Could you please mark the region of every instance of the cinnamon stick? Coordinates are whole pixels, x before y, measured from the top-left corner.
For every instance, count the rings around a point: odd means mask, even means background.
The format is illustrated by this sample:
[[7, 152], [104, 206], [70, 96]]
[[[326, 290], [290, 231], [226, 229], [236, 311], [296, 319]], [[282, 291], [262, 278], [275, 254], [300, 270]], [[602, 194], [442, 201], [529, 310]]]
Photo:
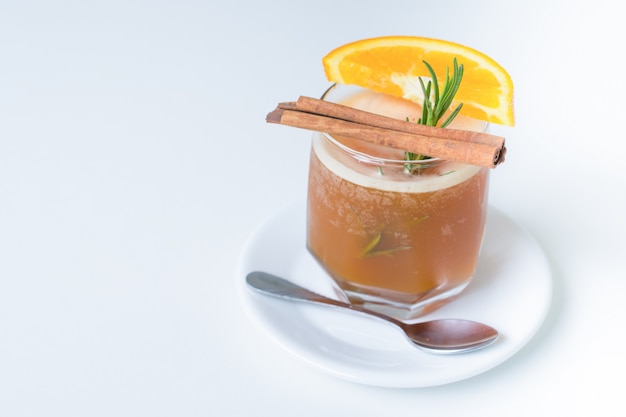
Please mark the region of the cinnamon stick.
[[452, 129], [445, 129], [408, 122], [387, 117], [338, 104], [303, 96], [295, 102], [279, 103], [276, 109], [267, 115], [266, 122], [280, 124], [317, 131], [339, 136], [351, 137], [369, 142], [415, 153], [484, 167], [493, 168], [503, 162], [505, 153], [504, 138], [484, 133]]

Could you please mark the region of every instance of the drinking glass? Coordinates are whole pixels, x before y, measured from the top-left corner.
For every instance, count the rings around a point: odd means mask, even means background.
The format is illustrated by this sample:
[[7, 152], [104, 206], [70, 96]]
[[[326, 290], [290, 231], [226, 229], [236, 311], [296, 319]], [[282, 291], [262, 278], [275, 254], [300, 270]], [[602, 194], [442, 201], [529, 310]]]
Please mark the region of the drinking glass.
[[[435, 158], [408, 160], [404, 151], [371, 144], [355, 139], [333, 136], [320, 132], [313, 135], [310, 157], [307, 210], [307, 248], [352, 303], [391, 315], [405, 321], [411, 321], [457, 297], [470, 282], [475, 272], [486, 224], [489, 174], [489, 169]], [[323, 95], [323, 99], [413, 122], [421, 115], [421, 108], [414, 103], [354, 87], [334, 85]], [[457, 116], [451, 128], [486, 131], [487, 123]]]

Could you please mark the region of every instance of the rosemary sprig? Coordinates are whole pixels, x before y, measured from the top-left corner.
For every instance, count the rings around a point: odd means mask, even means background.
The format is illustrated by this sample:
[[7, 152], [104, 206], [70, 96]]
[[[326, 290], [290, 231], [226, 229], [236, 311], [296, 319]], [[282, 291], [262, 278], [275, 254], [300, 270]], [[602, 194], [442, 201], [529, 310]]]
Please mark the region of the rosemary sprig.
[[412, 249], [412, 247], [404, 245], [392, 248], [386, 249], [376, 250], [382, 238], [382, 232], [378, 232], [373, 239], [369, 241], [361, 253], [361, 257], [364, 258], [383, 255], [392, 255], [399, 251], [403, 251]]
[[380, 232], [376, 234], [372, 240], [370, 240], [363, 250], [361, 254], [361, 256], [365, 256], [369, 254], [379, 243], [382, 237], [382, 233]]
[[[453, 59], [453, 72], [451, 77], [449, 73], [449, 67], [446, 68], [446, 75], [442, 90], [432, 66], [427, 62], [423, 61], [432, 79], [425, 84], [421, 77], [418, 78], [423, 93], [424, 99], [421, 116], [416, 123], [429, 126], [437, 126], [440, 120], [450, 108], [453, 100], [459, 88], [463, 75], [463, 64], [459, 65], [456, 58]], [[459, 113], [463, 105], [461, 102], [439, 126], [443, 128], [447, 127]], [[403, 158], [407, 161], [412, 161], [430, 159], [429, 156], [414, 153], [406, 151]], [[409, 172], [414, 173], [417, 165], [408, 163], [404, 166]]]
[[412, 247], [410, 246], [401, 246], [394, 248], [385, 250], [377, 251], [370, 251], [362, 255], [362, 257], [367, 258], [371, 257], [384, 255], [387, 256], [392, 255], [398, 252], [412, 249]]
[[[439, 84], [433, 69], [428, 62], [423, 61], [431, 76], [431, 80], [425, 85], [421, 77], [419, 79], [420, 85], [424, 94], [424, 103], [423, 107], [422, 118], [418, 120], [418, 123], [430, 126], [437, 126], [440, 120], [449, 109], [462, 81], [463, 73], [463, 64], [459, 65], [455, 57], [453, 63], [453, 73], [451, 78], [449, 74], [449, 69], [447, 66], [445, 81], [442, 92], [440, 94]], [[463, 107], [461, 102], [448, 117], [439, 127], [446, 128]], [[432, 87], [432, 102], [431, 99], [431, 85]]]

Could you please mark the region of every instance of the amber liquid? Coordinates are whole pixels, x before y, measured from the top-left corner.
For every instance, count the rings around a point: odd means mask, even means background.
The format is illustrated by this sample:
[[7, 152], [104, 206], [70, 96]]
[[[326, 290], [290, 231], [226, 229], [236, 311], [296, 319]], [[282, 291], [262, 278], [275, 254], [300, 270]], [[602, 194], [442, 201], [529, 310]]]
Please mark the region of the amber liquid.
[[418, 173], [410, 174], [401, 166], [371, 166], [352, 160], [323, 136], [314, 137], [310, 160], [307, 231], [307, 245], [309, 250], [339, 286], [350, 293], [362, 293], [399, 303], [411, 305], [420, 303], [465, 286], [473, 276], [476, 267], [486, 221], [488, 180], [489, 170], [445, 161], [420, 169]]

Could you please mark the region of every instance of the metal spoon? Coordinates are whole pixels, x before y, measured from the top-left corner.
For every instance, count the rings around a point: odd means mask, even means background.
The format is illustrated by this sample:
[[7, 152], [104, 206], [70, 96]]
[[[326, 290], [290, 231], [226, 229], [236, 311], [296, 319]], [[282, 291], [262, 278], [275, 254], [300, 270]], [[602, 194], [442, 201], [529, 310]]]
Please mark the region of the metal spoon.
[[281, 298], [323, 304], [343, 308], [377, 317], [392, 323], [401, 328], [407, 337], [414, 345], [430, 352], [442, 354], [463, 353], [476, 350], [487, 346], [495, 341], [498, 336], [498, 332], [490, 326], [473, 321], [457, 319], [444, 319], [408, 324], [383, 314], [362, 308], [358, 306], [325, 297], [297, 285], [289, 281], [265, 272], [256, 271], [248, 274], [246, 278], [248, 285], [261, 293]]

